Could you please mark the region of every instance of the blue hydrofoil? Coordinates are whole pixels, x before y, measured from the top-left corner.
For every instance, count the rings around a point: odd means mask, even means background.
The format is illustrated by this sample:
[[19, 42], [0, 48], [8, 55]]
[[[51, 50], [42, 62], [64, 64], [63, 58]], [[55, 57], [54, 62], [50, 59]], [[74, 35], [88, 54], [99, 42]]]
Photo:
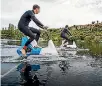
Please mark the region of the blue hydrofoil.
[[[42, 48], [35, 48], [30, 44], [29, 43], [28, 48], [30, 51], [26, 53], [26, 56], [33, 55], [39, 55], [41, 51]], [[22, 56], [22, 52], [21, 51], [28, 39], [27, 37], [22, 37], [21, 44], [21, 45], [17, 50], [18, 55], [21, 56]]]

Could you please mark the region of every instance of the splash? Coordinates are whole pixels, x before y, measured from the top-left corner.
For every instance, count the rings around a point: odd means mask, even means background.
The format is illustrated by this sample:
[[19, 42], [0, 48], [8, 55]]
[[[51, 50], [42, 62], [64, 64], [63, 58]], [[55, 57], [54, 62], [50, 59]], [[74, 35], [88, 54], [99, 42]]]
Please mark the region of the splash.
[[43, 55], [58, 55], [58, 53], [54, 44], [52, 40], [49, 40], [48, 45], [48, 47], [44, 48], [43, 47], [40, 54]]
[[64, 41], [63, 39], [61, 46], [60, 46], [62, 49], [65, 44], [67, 49], [67, 47], [70, 48], [77, 48], [75, 41], [74, 40], [72, 45], [67, 44], [69, 43], [67, 41], [64, 45]]

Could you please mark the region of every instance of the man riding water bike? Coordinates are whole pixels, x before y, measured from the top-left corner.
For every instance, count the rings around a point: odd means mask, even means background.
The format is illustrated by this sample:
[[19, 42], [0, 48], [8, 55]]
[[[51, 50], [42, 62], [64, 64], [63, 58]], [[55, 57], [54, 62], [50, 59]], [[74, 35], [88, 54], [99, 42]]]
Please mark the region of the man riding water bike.
[[[47, 26], [44, 26], [35, 16], [36, 13], [37, 15], [40, 11], [40, 6], [36, 5], [33, 5], [33, 10], [29, 10], [24, 13], [21, 17], [18, 24], [18, 29], [23, 33], [25, 33], [23, 34], [29, 37], [30, 37], [27, 42], [26, 42], [24, 47], [23, 48], [21, 52], [22, 52], [22, 54], [26, 56], [26, 51], [27, 47], [34, 39], [38, 42], [40, 35], [40, 30], [36, 29], [32, 27], [29, 27], [29, 24], [32, 19], [38, 27], [39, 25], [40, 28], [47, 29]], [[36, 37], [35, 35], [36, 33]]]
[[[64, 44], [69, 41], [70, 41], [67, 36], [68, 35], [70, 35], [72, 36], [69, 30], [69, 28], [67, 24], [64, 29], [62, 31], [60, 36], [64, 39], [65, 39]], [[66, 34], [67, 34], [67, 35], [66, 35]]]

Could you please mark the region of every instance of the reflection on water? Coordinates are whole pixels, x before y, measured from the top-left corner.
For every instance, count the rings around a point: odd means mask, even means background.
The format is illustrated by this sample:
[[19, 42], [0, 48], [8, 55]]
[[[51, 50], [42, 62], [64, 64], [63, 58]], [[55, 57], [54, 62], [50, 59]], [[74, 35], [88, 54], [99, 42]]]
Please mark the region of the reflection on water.
[[66, 69], [67, 71], [70, 67], [69, 63], [66, 61], [60, 61], [59, 66], [64, 74], [65, 72], [66, 74]]
[[[33, 76], [31, 73], [32, 70], [36, 70], [36, 71], [40, 68], [36, 65], [32, 65], [27, 62], [23, 62], [25, 63], [21, 63], [18, 67], [19, 68], [17, 68], [20, 73], [21, 78], [20, 76], [20, 82], [21, 86], [29, 86], [27, 85], [31, 86], [35, 86], [44, 85], [44, 83], [41, 83], [38, 78], [37, 75], [34, 74]], [[23, 65], [22, 66], [22, 64], [23, 64]]]
[[99, 68], [97, 67], [102, 68], [102, 58], [94, 58], [94, 59], [91, 63], [90, 61], [90, 66], [93, 67]]
[[[46, 62], [33, 62], [25, 63], [27, 62], [21, 63], [1, 63], [1, 74], [3, 75], [12, 68], [19, 64], [23, 64], [19, 70], [17, 71], [16, 69], [6, 76], [2, 78], [1, 82], [2, 86], [21, 86], [19, 85], [28, 86], [37, 86], [41, 85], [46, 86], [102, 86], [102, 58], [94, 58], [88, 54], [79, 54], [81, 53], [76, 54], [74, 53], [78, 51], [59, 51], [60, 57], [66, 58], [66, 60], [62, 61], [52, 61]], [[12, 47], [14, 48], [2, 48], [1, 52], [2, 54], [1, 59], [5, 60], [6, 59], [7, 61], [7, 58], [15, 58], [17, 56], [16, 51], [17, 48], [15, 47], [16, 48]], [[34, 70], [35, 68], [39, 68], [35, 70]]]

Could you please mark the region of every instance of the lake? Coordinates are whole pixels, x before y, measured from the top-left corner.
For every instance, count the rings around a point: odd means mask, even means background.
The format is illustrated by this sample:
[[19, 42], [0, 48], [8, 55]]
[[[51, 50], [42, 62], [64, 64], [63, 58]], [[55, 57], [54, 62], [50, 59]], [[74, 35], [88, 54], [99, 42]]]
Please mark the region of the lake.
[[[31, 72], [32, 75], [34, 75], [36, 74], [39, 79], [40, 82], [44, 83], [44, 86], [102, 86], [102, 58], [97, 58], [93, 57], [89, 54], [85, 53], [86, 54], [82, 54], [78, 53], [77, 55], [77, 51], [59, 51], [60, 56], [58, 57], [60, 58], [64, 58], [64, 60], [57, 61], [51, 61], [39, 62], [41, 61], [35, 62], [29, 62], [30, 65], [38, 64], [40, 65], [40, 69], [35, 71], [33, 69]], [[19, 62], [1, 62], [1, 73], [2, 77], [1, 82], [1, 86], [20, 86], [21, 82], [21, 76], [19, 71], [17, 71], [17, 67], [15, 67], [21, 63], [21, 62], [17, 61]], [[16, 49], [19, 47], [15, 45], [1, 45], [1, 61], [6, 61], [12, 58], [18, 57], [17, 52], [16, 54]], [[13, 67], [13, 69], [10, 73], [6, 73], [12, 69]], [[52, 57], [55, 58], [57, 57]]]

